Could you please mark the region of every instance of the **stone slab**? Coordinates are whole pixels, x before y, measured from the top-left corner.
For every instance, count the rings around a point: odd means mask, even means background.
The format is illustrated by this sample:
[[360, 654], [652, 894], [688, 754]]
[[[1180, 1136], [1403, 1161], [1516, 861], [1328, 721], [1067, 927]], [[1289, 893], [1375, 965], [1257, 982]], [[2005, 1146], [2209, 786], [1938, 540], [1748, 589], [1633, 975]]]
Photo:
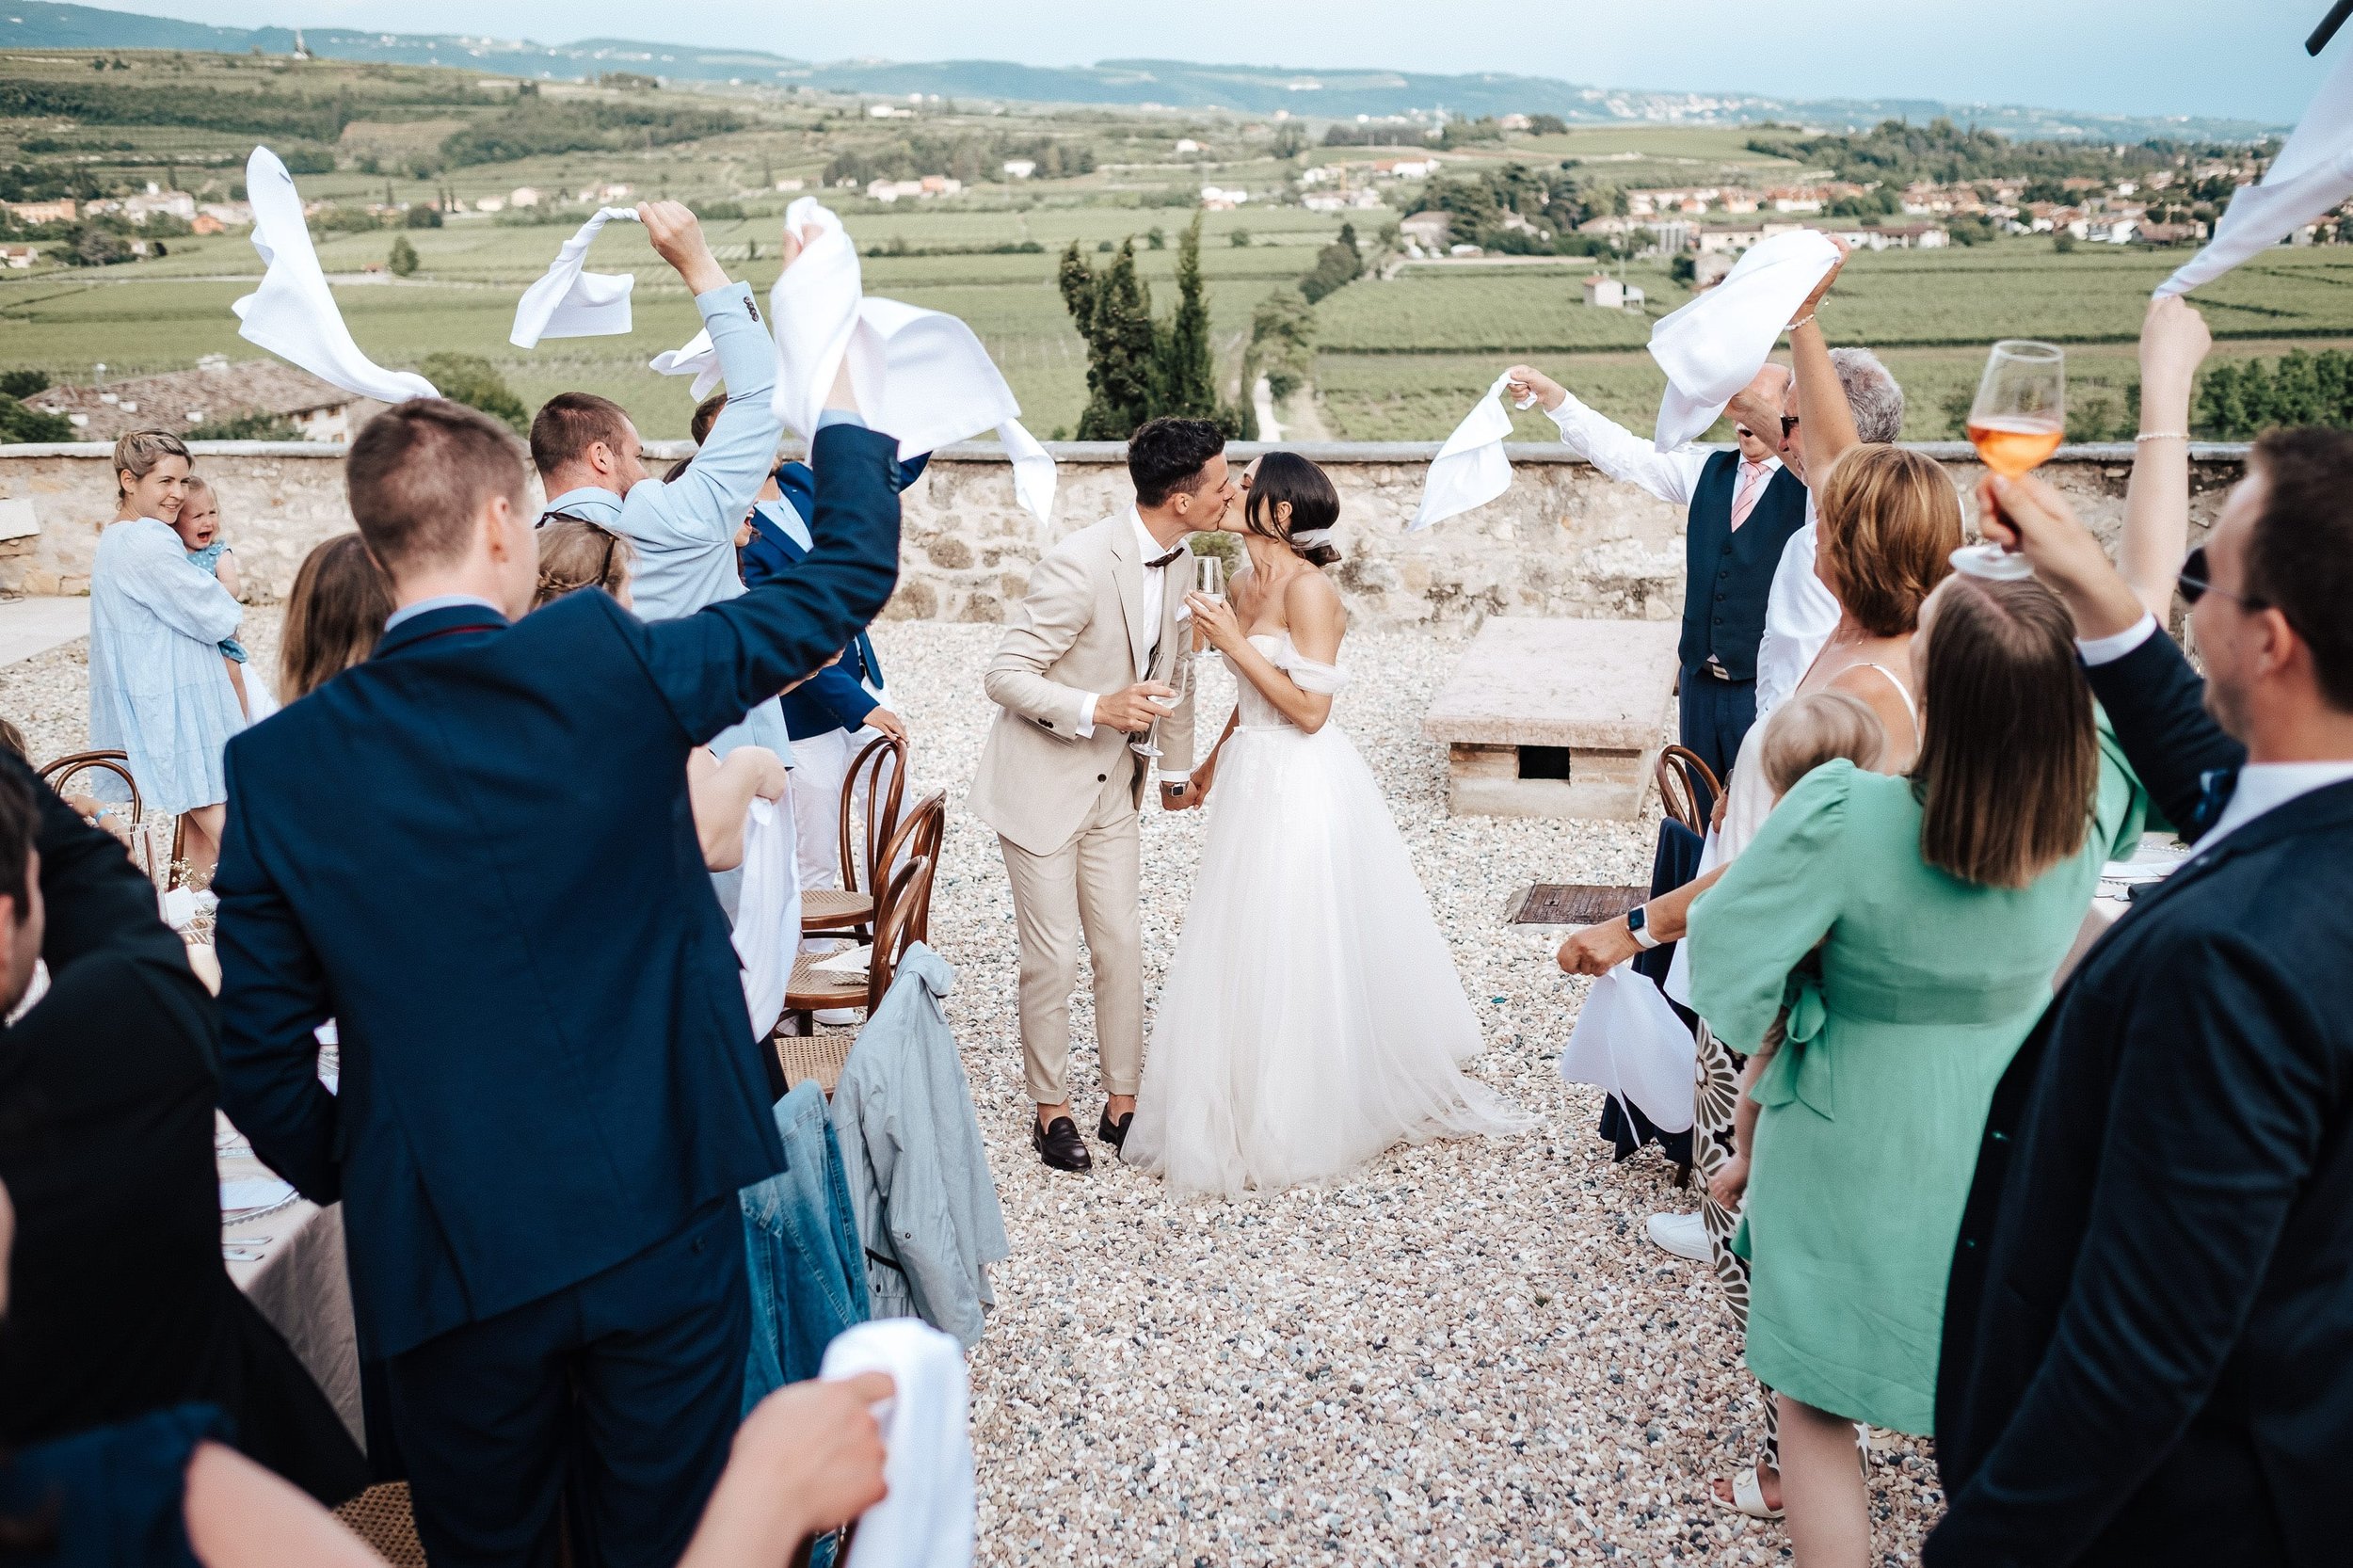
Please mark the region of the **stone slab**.
[[1642, 753], [1656, 747], [1675, 679], [1678, 621], [1490, 616], [1424, 715], [1423, 734], [1435, 741], [1483, 745], [1541, 745]]
[[27, 597], [0, 601], [0, 664], [17, 663], [88, 634], [90, 601], [87, 596], [71, 597]]

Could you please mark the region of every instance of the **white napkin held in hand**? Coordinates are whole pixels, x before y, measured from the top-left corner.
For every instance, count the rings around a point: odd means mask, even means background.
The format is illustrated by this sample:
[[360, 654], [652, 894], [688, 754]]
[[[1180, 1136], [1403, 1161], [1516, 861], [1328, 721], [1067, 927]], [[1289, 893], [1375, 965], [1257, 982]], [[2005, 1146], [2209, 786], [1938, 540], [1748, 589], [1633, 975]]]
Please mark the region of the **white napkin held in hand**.
[[2183, 294], [2223, 274], [2353, 198], [2353, 51], [2345, 52], [2259, 184], [2238, 189], [2216, 227], [2212, 241], [2153, 291], [2156, 296]]
[[1657, 321], [1648, 349], [1669, 379], [1653, 438], [1656, 450], [1668, 453], [1700, 437], [1721, 416], [1729, 401], [1752, 381], [1767, 362], [1781, 333], [1812, 291], [1838, 262], [1838, 249], [1829, 238], [1815, 230], [1801, 230], [1770, 237], [1749, 248], [1719, 285]]
[[509, 342], [520, 348], [534, 348], [542, 338], [628, 334], [632, 328], [631, 299], [634, 275], [584, 272], [584, 256], [604, 225], [613, 220], [641, 221], [634, 208], [600, 207], [560, 249], [545, 275], [532, 284], [520, 300]]
[[665, 376], [693, 376], [690, 394], [698, 404], [717, 386], [724, 376], [707, 327], [681, 347], [657, 355], [649, 362], [649, 369]]
[[801, 936], [795, 853], [796, 835], [789, 793], [776, 801], [755, 797], [749, 804], [744, 841], [743, 878], [738, 895], [732, 939], [742, 964], [742, 980], [755, 1040], [765, 1040], [780, 1016]]
[[248, 161], [247, 184], [254, 217], [252, 243], [265, 264], [265, 275], [256, 291], [232, 302], [242, 338], [347, 392], [389, 404], [439, 395], [432, 383], [412, 372], [392, 372], [376, 365], [357, 346], [328, 288], [308, 231], [300, 197], [283, 162], [266, 148], [257, 146]]
[[994, 428], [1014, 462], [1016, 496], [1040, 523], [1049, 522], [1056, 481], [1052, 458], [1017, 423], [1018, 404], [970, 327], [952, 315], [863, 295], [858, 254], [836, 215], [807, 196], [789, 206], [785, 225], [796, 234], [812, 226], [820, 232], [778, 279], [770, 300], [780, 366], [773, 408], [784, 424], [811, 439], [837, 373], [845, 360], [863, 417], [871, 427], [895, 436], [902, 457], [923, 454]]
[[976, 1516], [973, 1454], [968, 1426], [968, 1395], [965, 1364], [956, 1339], [913, 1318], [893, 1318], [856, 1324], [837, 1336], [825, 1348], [819, 1376], [830, 1382], [874, 1370], [888, 1373], [897, 1385], [893, 1399], [873, 1408], [886, 1448], [885, 1476], [888, 1495], [860, 1516], [852, 1557], [858, 1568], [969, 1568], [975, 1546]]
[[1502, 447], [1512, 429], [1512, 418], [1499, 400], [1509, 381], [1509, 374], [1498, 377], [1469, 414], [1451, 434], [1427, 470], [1423, 497], [1407, 531], [1417, 532], [1494, 500], [1510, 488], [1511, 468]]

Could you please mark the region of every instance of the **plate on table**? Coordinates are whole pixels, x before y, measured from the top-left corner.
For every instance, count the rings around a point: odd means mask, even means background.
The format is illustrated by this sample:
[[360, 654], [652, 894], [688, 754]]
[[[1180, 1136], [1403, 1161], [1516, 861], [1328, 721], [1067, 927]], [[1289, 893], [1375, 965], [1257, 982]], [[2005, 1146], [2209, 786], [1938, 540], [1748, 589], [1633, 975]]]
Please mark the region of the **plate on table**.
[[297, 1194], [290, 1183], [274, 1176], [224, 1178], [219, 1183], [219, 1201], [224, 1224], [239, 1223], [283, 1207], [294, 1201]]

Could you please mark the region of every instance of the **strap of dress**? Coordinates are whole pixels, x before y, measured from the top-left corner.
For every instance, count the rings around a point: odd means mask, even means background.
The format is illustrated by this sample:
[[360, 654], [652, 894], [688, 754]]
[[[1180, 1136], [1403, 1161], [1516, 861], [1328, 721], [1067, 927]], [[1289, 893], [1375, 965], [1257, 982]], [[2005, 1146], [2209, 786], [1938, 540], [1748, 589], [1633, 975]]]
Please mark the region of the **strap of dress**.
[[1919, 732], [1919, 723], [1914, 699], [1902, 680], [1884, 666], [1876, 663], [1863, 662], [1854, 666], [1876, 671], [1887, 679], [1897, 691], [1905, 707], [1916, 739]]

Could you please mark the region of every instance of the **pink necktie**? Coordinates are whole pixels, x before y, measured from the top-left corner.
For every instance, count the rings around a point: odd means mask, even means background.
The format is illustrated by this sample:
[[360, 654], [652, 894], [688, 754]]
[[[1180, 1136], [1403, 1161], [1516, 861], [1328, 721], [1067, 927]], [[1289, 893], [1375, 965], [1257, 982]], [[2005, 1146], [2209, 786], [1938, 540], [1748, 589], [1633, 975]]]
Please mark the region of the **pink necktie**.
[[1763, 464], [1742, 461], [1741, 466], [1741, 480], [1731, 510], [1730, 528], [1736, 530], [1742, 524], [1753, 510], [1762, 487], [1760, 481], [1766, 476]]

